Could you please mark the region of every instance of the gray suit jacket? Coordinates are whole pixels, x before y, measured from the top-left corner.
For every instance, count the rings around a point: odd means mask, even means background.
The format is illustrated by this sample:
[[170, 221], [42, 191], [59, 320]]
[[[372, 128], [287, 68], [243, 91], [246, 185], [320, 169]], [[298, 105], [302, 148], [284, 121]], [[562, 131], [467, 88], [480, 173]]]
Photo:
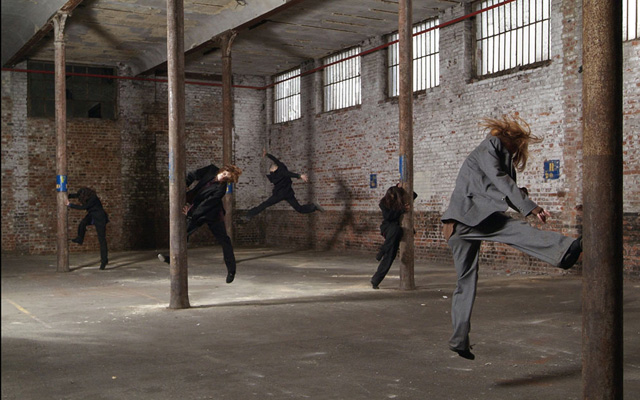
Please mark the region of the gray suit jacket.
[[505, 212], [510, 206], [515, 210], [526, 216], [538, 205], [516, 186], [516, 172], [509, 152], [498, 138], [494, 136], [489, 136], [470, 154], [464, 162], [457, 177], [456, 184], [448, 208], [441, 218], [443, 222], [454, 220], [469, 226], [476, 226], [492, 214], [496, 212]]

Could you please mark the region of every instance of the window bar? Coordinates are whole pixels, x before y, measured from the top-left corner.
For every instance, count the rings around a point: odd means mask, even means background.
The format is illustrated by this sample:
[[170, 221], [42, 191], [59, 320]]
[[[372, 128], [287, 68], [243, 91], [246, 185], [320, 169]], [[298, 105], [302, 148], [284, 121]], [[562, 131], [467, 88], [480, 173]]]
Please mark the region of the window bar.
[[[494, 48], [494, 43], [492, 38], [493, 32], [493, 16], [496, 9], [492, 9], [491, 13], [487, 15], [488, 24], [487, 29], [488, 27], [487, 34], [487, 56], [488, 60], [487, 73], [491, 73], [494, 72], [494, 66], [493, 68], [494, 60], [494, 56], [493, 52]], [[492, 6], [494, 4], [492, 0], [491, 2]]]
[[[395, 85], [394, 83], [395, 88], [394, 88], [396, 97], [397, 96], [399, 96], [399, 43], [395, 43], [394, 46], [395, 46], [394, 59], [394, 66], [395, 74], [394, 72], [395, 80]], [[397, 33], [394, 38], [394, 40], [396, 40], [400, 37]]]
[[534, 26], [533, 24], [535, 34], [534, 35], [534, 43], [536, 47], [536, 58], [532, 61], [537, 62], [541, 60], [540, 53], [542, 52], [539, 41], [540, 33], [538, 32], [540, 24], [538, 17], [538, 6], [539, 2], [536, 0], [534, 0], [533, 5], [534, 9], [533, 12], [533, 16]]
[[338, 63], [339, 69], [337, 85], [337, 89], [338, 87], [337, 93], [339, 98], [338, 103], [336, 109], [339, 109], [344, 108], [344, 91], [345, 93], [344, 83], [343, 78], [344, 80], [344, 75], [345, 63], [343, 62]]
[[[339, 90], [338, 92], [340, 96], [340, 100], [338, 105], [338, 109], [346, 107], [345, 106], [345, 86], [344, 82], [346, 71], [346, 62], [343, 61], [338, 64], [340, 66], [340, 70], [338, 84]], [[346, 53], [341, 59], [345, 58], [349, 53]]]
[[[344, 90], [343, 89], [344, 96], [344, 107], [349, 107], [352, 105], [351, 96], [351, 91], [352, 87], [350, 78], [343, 82]], [[347, 65], [347, 69], [350, 70], [351, 66]]]
[[501, 9], [498, 7], [494, 9], [495, 13], [494, 14], [494, 49], [495, 59], [493, 71], [494, 73], [501, 70], [501, 57], [502, 59], [501, 44], [500, 26], [501, 18]]
[[499, 70], [504, 70], [506, 66], [506, 53], [505, 51], [506, 47], [505, 34], [504, 36], [505, 28], [505, 17], [504, 6], [502, 6], [497, 9], [499, 21], [498, 20], [498, 24], [499, 56], [500, 62], [499, 66]]
[[[346, 106], [348, 107], [353, 105], [353, 97], [354, 93], [353, 88], [353, 82], [354, 70], [355, 66], [354, 63], [355, 59], [350, 59], [347, 65], [346, 64], [347, 69], [348, 79], [346, 83], [347, 88], [346, 95]], [[350, 51], [350, 55], [352, 54]]]
[[[347, 64], [346, 62], [341, 62], [338, 64], [342, 67], [340, 69], [339, 84], [339, 88], [340, 100], [338, 108], [342, 108], [346, 107], [346, 93], [345, 95], [346, 89], [345, 80]], [[346, 54], [343, 58], [347, 56]]]
[[[434, 47], [435, 53], [433, 59], [433, 66], [432, 70], [433, 78], [433, 85], [434, 87], [439, 85], [439, 30], [435, 30], [433, 35]], [[439, 24], [439, 20], [433, 22]]]
[[533, 15], [531, 1], [533, 0], [528, 0], [529, 7], [528, 14], [529, 26], [528, 24], [529, 30], [529, 48], [530, 52], [529, 57], [529, 63], [534, 63], [536, 58], [535, 28], [534, 23], [535, 21]]
[[[424, 60], [426, 48], [426, 43], [427, 38], [426, 34], [422, 34], [414, 37], [414, 50], [413, 59], [414, 71], [412, 79], [413, 79], [413, 90], [415, 91], [424, 89], [424, 84], [425, 80], [424, 75], [426, 71], [424, 64]], [[426, 26], [422, 24], [417, 27], [420, 28]]]
[[345, 72], [343, 84], [343, 91], [342, 89], [343, 97], [343, 107], [349, 107], [351, 102], [350, 98], [351, 92], [350, 93], [351, 87], [351, 81], [349, 77], [351, 73], [351, 69], [352, 67], [350, 62], [345, 63]]
[[503, 69], [506, 69], [510, 67], [510, 56], [509, 37], [507, 20], [508, 10], [508, 5], [505, 5], [500, 8], [502, 8], [501, 15], [502, 13], [501, 19], [503, 28], [501, 32], [501, 37], [503, 37], [502, 41], [504, 45], [502, 52], [502, 56], [504, 60], [504, 64]]
[[517, 7], [517, 2], [511, 3], [511, 14], [510, 18], [511, 34], [511, 43], [512, 47], [511, 51], [512, 61], [512, 66], [515, 67], [518, 65], [518, 33], [517, 14], [518, 16]]
[[490, 54], [489, 47], [490, 43], [489, 42], [489, 23], [490, 13], [486, 13], [484, 20], [484, 30], [482, 48], [482, 53], [481, 55], [484, 60], [484, 64], [483, 68], [484, 68], [483, 74], [489, 73], [489, 66], [490, 62], [489, 58]]
[[545, 28], [544, 7], [544, 1], [541, 1], [539, 9], [540, 15], [540, 37], [539, 37], [541, 53], [540, 51], [540, 61], [544, 60], [545, 59], [544, 54], [545, 56], [544, 36]]
[[499, 70], [504, 70], [506, 67], [506, 40], [504, 27], [505, 23], [504, 16], [504, 10], [502, 6], [498, 11], [499, 19], [499, 55], [500, 61]]
[[486, 60], [486, 64], [484, 74], [489, 73], [490, 69], [491, 61], [491, 57], [492, 57], [490, 49], [491, 45], [490, 38], [490, 13], [486, 13], [486, 29], [484, 37], [484, 41], [482, 51], [483, 49], [483, 56]]
[[[419, 78], [422, 72], [422, 69], [420, 64], [421, 60], [422, 46], [422, 41], [419, 36], [412, 36], [412, 60], [411, 60], [413, 72], [412, 75], [412, 92], [420, 88], [420, 80]], [[414, 32], [415, 28], [411, 31]]]

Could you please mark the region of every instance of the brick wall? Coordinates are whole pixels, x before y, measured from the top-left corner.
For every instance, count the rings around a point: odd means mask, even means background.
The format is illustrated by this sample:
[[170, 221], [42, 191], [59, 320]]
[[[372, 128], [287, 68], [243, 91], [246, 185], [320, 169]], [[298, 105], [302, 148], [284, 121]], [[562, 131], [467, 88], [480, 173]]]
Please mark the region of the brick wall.
[[[440, 33], [440, 86], [414, 95], [414, 187], [419, 196], [416, 202], [416, 256], [422, 259], [451, 262], [450, 252], [441, 235], [439, 219], [446, 208], [462, 161], [485, 136], [477, 125], [480, 118], [516, 112], [529, 122], [533, 131], [544, 138], [544, 142], [531, 147], [531, 155], [527, 170], [519, 176], [519, 183], [529, 188], [533, 199], [554, 215], [553, 219], [542, 227], [530, 218], [534, 225], [575, 237], [580, 234], [582, 197], [581, 172], [582, 121], [581, 116], [581, 2], [574, 0], [555, 0], [552, 5], [552, 59], [546, 66], [481, 80], [471, 79], [472, 63], [471, 23], [467, 21], [442, 29]], [[362, 106], [326, 113], [322, 112], [321, 84], [320, 73], [302, 78], [303, 116], [300, 120], [268, 126], [269, 149], [295, 170], [309, 172], [313, 183], [312, 188], [300, 183], [293, 185], [300, 201], [317, 200], [327, 209], [326, 213], [305, 216], [297, 214], [286, 204], [275, 205], [255, 226], [266, 230], [267, 244], [362, 250], [374, 254], [382, 240], [377, 230], [382, 217], [376, 205], [386, 189], [398, 180], [398, 102], [385, 96], [385, 50], [362, 57]], [[624, 149], [625, 271], [635, 275], [640, 275], [638, 231], [639, 191], [638, 135], [639, 51], [638, 42], [625, 42], [625, 138]], [[481, 255], [483, 264], [497, 267], [538, 272], [558, 272], [554, 268], [503, 245], [484, 243]], [[543, 180], [544, 160], [560, 160], [561, 176], [556, 180]], [[441, 14], [441, 21], [447, 21], [468, 13], [466, 6], [455, 6]], [[379, 39], [373, 38], [361, 44], [364, 51], [381, 43]], [[369, 189], [369, 174], [377, 174], [379, 188]]]
[[[75, 191], [81, 186], [90, 186], [96, 190], [111, 220], [107, 228], [109, 250], [159, 249], [168, 247], [168, 156], [167, 83], [121, 80], [118, 84], [119, 114], [117, 120], [83, 119], [67, 119], [67, 143], [69, 191]], [[55, 123], [54, 118], [27, 118], [27, 82], [25, 74], [2, 71], [2, 251], [38, 254], [56, 252]], [[216, 86], [186, 85], [186, 161], [188, 171], [213, 163], [222, 166], [222, 131], [221, 88]], [[237, 153], [258, 163], [257, 148], [249, 150], [264, 129], [264, 92], [245, 90], [236, 100], [238, 111], [247, 118], [237, 118], [248, 126], [234, 133], [236, 142], [246, 150]], [[84, 246], [70, 245], [70, 251], [97, 251], [99, 247], [95, 233], [90, 227]], [[200, 229], [190, 240], [190, 245], [211, 244], [214, 240], [208, 229]], [[69, 209], [69, 238], [73, 237], [84, 212]], [[242, 178], [255, 181], [257, 174], [248, 161]], [[239, 78], [255, 85], [264, 85], [264, 78]], [[127, 67], [121, 67], [119, 75], [131, 75]], [[247, 193], [255, 189], [247, 185]]]
[[[26, 74], [3, 72], [2, 170], [2, 250], [34, 254], [55, 252], [56, 248], [56, 205], [57, 201], [56, 182], [56, 149], [55, 120], [50, 118], [27, 118]], [[121, 226], [122, 219], [121, 206], [120, 139], [116, 124], [112, 121], [88, 119], [69, 119], [67, 123], [67, 168], [69, 192], [75, 192], [80, 186], [88, 186], [95, 189], [111, 219], [107, 229], [109, 241], [117, 248], [122, 241]], [[80, 211], [68, 210], [69, 238], [75, 237], [77, 226], [86, 213]], [[70, 246], [71, 252], [98, 248], [97, 236], [87, 235], [86, 245], [81, 248], [75, 245]]]

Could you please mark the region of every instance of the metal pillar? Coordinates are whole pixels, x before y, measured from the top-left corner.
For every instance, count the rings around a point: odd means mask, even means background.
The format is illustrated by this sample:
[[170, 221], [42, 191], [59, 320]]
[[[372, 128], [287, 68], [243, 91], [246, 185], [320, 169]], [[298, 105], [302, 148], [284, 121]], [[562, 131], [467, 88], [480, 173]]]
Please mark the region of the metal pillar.
[[170, 308], [177, 309], [189, 307], [186, 229], [186, 221], [182, 208], [186, 200], [185, 105], [184, 30], [184, 7], [183, 0], [167, 0], [167, 53], [169, 102], [168, 107], [169, 177], [170, 239], [170, 269], [171, 283]]
[[[222, 36], [222, 77], [223, 133], [223, 165], [231, 164], [233, 158], [232, 150], [233, 152], [232, 130], [233, 126], [233, 100], [231, 47], [237, 33], [231, 30]], [[233, 218], [234, 204], [234, 184], [230, 184], [228, 192], [223, 199], [223, 205], [226, 212], [225, 217], [225, 224], [228, 234], [232, 241], [234, 240]]]
[[56, 14], [53, 18], [54, 31], [55, 65], [55, 109], [56, 131], [56, 171], [58, 183], [57, 194], [57, 272], [69, 272], [68, 229], [68, 212], [66, 204], [68, 198], [66, 190], [67, 171], [66, 106], [66, 70], [65, 47], [64, 31], [66, 20], [69, 14], [64, 12]]
[[402, 186], [409, 193], [410, 205], [409, 211], [405, 213], [402, 219], [403, 238], [400, 244], [400, 288], [404, 290], [415, 290], [414, 271], [414, 235], [413, 212], [413, 114], [412, 57], [412, 0], [399, 0], [399, 7], [399, 128], [399, 160]]
[[623, 292], [622, 182], [623, 178], [622, 149], [622, 7], [619, 1], [584, 0], [583, 5], [583, 154], [584, 240], [583, 267], [582, 380], [583, 390], [582, 399], [623, 399], [623, 310], [622, 306]]

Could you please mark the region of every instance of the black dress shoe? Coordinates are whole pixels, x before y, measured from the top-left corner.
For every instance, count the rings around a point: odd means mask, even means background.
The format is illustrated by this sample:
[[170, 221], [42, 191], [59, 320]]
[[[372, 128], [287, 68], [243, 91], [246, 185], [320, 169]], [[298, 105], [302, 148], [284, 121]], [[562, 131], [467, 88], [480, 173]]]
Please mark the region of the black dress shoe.
[[453, 348], [451, 348], [449, 349], [455, 352], [461, 357], [462, 357], [466, 359], [473, 360], [475, 359], [475, 355], [468, 349], [461, 350]]
[[378, 287], [379, 284], [377, 284], [372, 281], [371, 280], [372, 288], [375, 289], [379, 289], [379, 285]]
[[75, 238], [71, 239], [71, 242], [78, 243], [76, 244], [82, 245], [83, 241], [78, 238]]
[[569, 269], [578, 261], [579, 257], [582, 252], [582, 236], [580, 236], [574, 240], [561, 261], [560, 268], [565, 269]]
[[235, 277], [235, 273], [228, 273], [226, 280], [226, 283], [232, 283]]
[[101, 267], [98, 269], [103, 270], [106, 268], [106, 263], [101, 263], [100, 266]]

